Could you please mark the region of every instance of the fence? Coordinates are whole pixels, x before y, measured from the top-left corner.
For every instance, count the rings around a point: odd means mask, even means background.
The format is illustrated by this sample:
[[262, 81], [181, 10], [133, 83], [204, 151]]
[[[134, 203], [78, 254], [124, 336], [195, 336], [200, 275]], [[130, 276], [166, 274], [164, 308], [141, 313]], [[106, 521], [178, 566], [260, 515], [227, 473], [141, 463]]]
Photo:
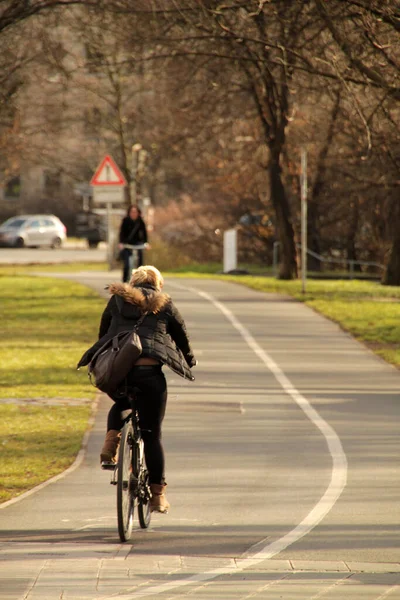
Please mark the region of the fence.
[[[335, 258], [325, 257], [307, 248], [307, 254], [320, 261], [321, 264], [329, 263], [342, 265], [347, 269], [348, 266], [348, 278], [351, 279], [357, 278], [355, 275], [355, 265], [366, 266], [370, 266], [384, 271], [385, 266], [379, 263], [370, 261], [360, 261], [342, 258]], [[276, 241], [273, 246], [273, 270], [275, 276], [278, 272], [279, 250], [280, 242]], [[301, 248], [301, 244], [296, 244], [296, 248]]]

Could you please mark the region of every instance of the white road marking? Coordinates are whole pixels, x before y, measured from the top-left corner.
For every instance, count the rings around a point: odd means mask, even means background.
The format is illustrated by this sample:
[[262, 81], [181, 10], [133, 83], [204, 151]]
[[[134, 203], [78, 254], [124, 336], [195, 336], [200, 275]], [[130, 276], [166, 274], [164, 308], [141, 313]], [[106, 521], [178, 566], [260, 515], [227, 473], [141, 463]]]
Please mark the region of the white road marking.
[[[341, 586], [352, 577], [352, 574], [348, 574], [346, 575], [329, 586], [325, 587], [321, 591], [309, 598], [309, 600], [318, 600], [327, 594], [335, 588], [339, 586]], [[346, 595], [345, 593], [344, 596]]]
[[[310, 420], [321, 432], [325, 439], [332, 458], [332, 468], [331, 479], [326, 491], [314, 507], [296, 527], [284, 536], [271, 543], [266, 544], [264, 548], [245, 558], [236, 560], [236, 569], [231, 566], [222, 567], [199, 573], [187, 578], [152, 586], [146, 589], [134, 591], [127, 594], [118, 595], [118, 600], [133, 600], [137, 598], [158, 595], [191, 584], [210, 580], [219, 576], [239, 572], [274, 556], [306, 535], [321, 522], [333, 507], [345, 488], [347, 480], [347, 459], [340, 440], [333, 428], [328, 424], [310, 404], [308, 400], [297, 390], [279, 366], [256, 341], [249, 331], [245, 328], [228, 308], [209, 294], [195, 288], [175, 284], [167, 283], [173, 287], [192, 292], [210, 302], [223, 313], [226, 318], [241, 335], [248, 345], [271, 372], [286, 394], [294, 400]], [[115, 596], [101, 600], [115, 600]]]
[[383, 599], [388, 597], [393, 592], [399, 590], [400, 586], [398, 585], [394, 585], [378, 597], [377, 598], [376, 600], [383, 600]]

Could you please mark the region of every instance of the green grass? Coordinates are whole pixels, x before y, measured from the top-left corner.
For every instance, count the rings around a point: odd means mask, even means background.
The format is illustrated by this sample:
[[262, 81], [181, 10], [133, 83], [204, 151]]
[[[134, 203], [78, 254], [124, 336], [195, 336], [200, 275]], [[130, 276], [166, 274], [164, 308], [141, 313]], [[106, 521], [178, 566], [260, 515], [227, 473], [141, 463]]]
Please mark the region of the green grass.
[[2, 398], [45, 397], [84, 398], [90, 391], [85, 374], [75, 370], [76, 363], [84, 351], [96, 338], [99, 317], [105, 302], [93, 291], [77, 283], [44, 277], [4, 276], [0, 276], [0, 301], [2, 308], [2, 317], [0, 325], [0, 394]]
[[76, 365], [81, 355], [96, 338], [99, 318], [105, 303], [96, 293], [83, 286], [72, 282], [44, 277], [31, 277], [15, 273], [11, 276], [10, 269], [0, 269], [0, 301], [2, 309], [2, 318], [0, 322], [0, 398], [22, 399], [39, 398], [67, 398], [81, 399], [81, 405], [75, 406], [37, 406], [0, 404], [0, 421], [2, 468], [0, 488], [0, 501], [4, 501], [24, 491], [58, 473], [72, 463], [80, 447], [83, 435], [87, 427], [91, 403], [97, 391], [90, 385], [85, 370], [76, 372]]
[[56, 407], [50, 406], [46, 408], [21, 405], [0, 405], [1, 466], [0, 502], [3, 502], [26, 491], [36, 485], [61, 472], [71, 465], [81, 446], [83, 434], [87, 427], [89, 407], [85, 405], [81, 406]]
[[[221, 263], [214, 262], [210, 263], [191, 263], [188, 265], [172, 269], [165, 269], [163, 273], [181, 273], [204, 274], [208, 274], [212, 275], [217, 274], [222, 274], [223, 266]], [[238, 265], [236, 269], [246, 271], [254, 275], [267, 275], [272, 276], [272, 267], [256, 265], [253, 265], [244, 263]]]

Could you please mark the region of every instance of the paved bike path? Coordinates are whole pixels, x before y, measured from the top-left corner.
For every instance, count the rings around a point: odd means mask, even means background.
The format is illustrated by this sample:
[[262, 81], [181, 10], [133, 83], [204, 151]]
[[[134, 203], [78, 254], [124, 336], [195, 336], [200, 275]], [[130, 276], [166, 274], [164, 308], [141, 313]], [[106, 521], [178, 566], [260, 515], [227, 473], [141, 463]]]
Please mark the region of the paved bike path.
[[[168, 373], [170, 395], [164, 432], [171, 513], [154, 516], [150, 531], [135, 531], [131, 543], [120, 544], [116, 533], [115, 490], [109, 483], [109, 475], [98, 469], [98, 452], [102, 441], [109, 400], [102, 395], [84, 461], [76, 471], [0, 512], [0, 599], [70, 599], [91, 600], [121, 594], [119, 598], [172, 598], [189, 597], [209, 599], [222, 598], [400, 598], [400, 556], [398, 540], [399, 509], [398, 455], [399, 373], [363, 348], [335, 325], [290, 299], [262, 294], [231, 284], [207, 281], [171, 280], [166, 286], [186, 319], [200, 363], [194, 385]], [[292, 399], [293, 390], [304, 396], [338, 436], [348, 463], [347, 483], [320, 523], [272, 558], [263, 557], [263, 551], [282, 541], [318, 505], [332, 478], [332, 458], [323, 434]], [[111, 275], [87, 274], [79, 279], [102, 292]], [[285, 389], [265, 363], [264, 351], [293, 386]]]

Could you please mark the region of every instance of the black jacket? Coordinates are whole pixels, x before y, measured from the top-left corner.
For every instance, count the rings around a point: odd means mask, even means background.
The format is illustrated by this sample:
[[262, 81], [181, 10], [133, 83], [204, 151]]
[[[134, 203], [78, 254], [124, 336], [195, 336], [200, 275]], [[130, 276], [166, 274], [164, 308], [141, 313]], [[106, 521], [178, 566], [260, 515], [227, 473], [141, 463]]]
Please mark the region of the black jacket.
[[147, 232], [145, 224], [142, 218], [138, 217], [135, 221], [128, 216], [126, 216], [121, 223], [119, 234], [119, 242], [123, 244], [130, 244], [134, 245], [138, 244], [147, 243]]
[[167, 365], [176, 373], [189, 380], [195, 380], [190, 370], [196, 363], [183, 319], [167, 294], [163, 293], [148, 285], [137, 286], [133, 287], [126, 283], [114, 283], [107, 288], [112, 295], [102, 315], [99, 330], [99, 340], [85, 352], [80, 361], [78, 367], [88, 364], [96, 351], [109, 339], [118, 333], [123, 331], [132, 330], [140, 316], [148, 310], [148, 314], [137, 330], [143, 347], [142, 356], [154, 358]]

